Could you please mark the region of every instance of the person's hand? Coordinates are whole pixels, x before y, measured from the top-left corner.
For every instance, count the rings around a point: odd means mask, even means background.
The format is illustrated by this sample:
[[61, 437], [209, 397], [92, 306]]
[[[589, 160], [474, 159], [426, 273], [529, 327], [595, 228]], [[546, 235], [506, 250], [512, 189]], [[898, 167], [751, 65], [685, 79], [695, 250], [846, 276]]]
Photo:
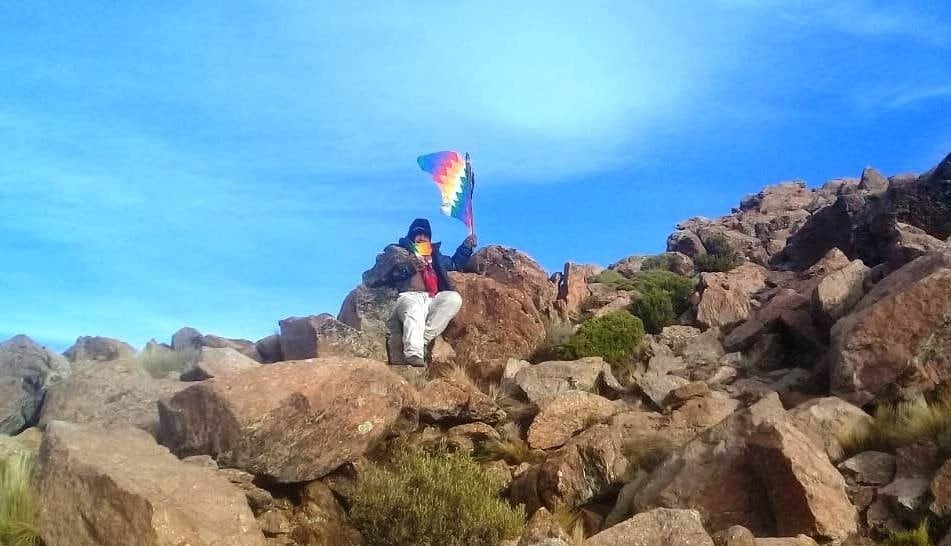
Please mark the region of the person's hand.
[[421, 257], [415, 254], [411, 254], [411, 263], [416, 271], [418, 272], [422, 271], [425, 267], [425, 263]]
[[470, 249], [472, 249], [476, 247], [478, 243], [477, 235], [471, 234], [464, 240], [463, 245]]

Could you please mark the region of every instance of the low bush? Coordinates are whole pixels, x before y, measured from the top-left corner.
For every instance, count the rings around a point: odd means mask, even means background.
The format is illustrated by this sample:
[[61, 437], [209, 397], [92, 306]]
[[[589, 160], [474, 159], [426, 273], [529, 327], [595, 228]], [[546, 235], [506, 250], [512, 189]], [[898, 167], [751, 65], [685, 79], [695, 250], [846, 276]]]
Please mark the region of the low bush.
[[642, 320], [645, 330], [650, 333], [655, 334], [660, 333], [663, 328], [673, 323], [676, 318], [671, 300], [670, 294], [664, 291], [658, 290], [646, 293], [636, 300], [632, 308], [632, 313]]
[[715, 235], [708, 238], [704, 241], [704, 246], [707, 250], [707, 254], [697, 256], [693, 258], [695, 267], [697, 271], [706, 272], [721, 272], [728, 271], [742, 264], [744, 259], [740, 254], [733, 250], [725, 237], [721, 235]]
[[30, 483], [33, 462], [31, 454], [24, 452], [13, 452], [0, 458], [0, 544], [7, 546], [36, 546], [39, 542], [35, 526], [37, 504]]
[[619, 311], [590, 320], [581, 325], [577, 332], [571, 336], [565, 346], [575, 358], [594, 356], [603, 357], [606, 361], [617, 364], [623, 364], [631, 361], [642, 341], [644, 330], [643, 322], [637, 317], [626, 311]]
[[200, 348], [175, 351], [176, 350], [163, 349], [145, 348], [137, 357], [138, 363], [154, 378], [158, 379], [167, 377], [171, 372], [181, 373], [191, 364], [197, 361], [200, 356]]
[[401, 447], [386, 465], [371, 465], [358, 482], [351, 499], [350, 516], [353, 523], [362, 533], [366, 546], [495, 546], [503, 540], [517, 537], [524, 525], [525, 513], [522, 507], [514, 508], [498, 496], [499, 484], [474, 461], [463, 453], [445, 453], [431, 454], [409, 447]]

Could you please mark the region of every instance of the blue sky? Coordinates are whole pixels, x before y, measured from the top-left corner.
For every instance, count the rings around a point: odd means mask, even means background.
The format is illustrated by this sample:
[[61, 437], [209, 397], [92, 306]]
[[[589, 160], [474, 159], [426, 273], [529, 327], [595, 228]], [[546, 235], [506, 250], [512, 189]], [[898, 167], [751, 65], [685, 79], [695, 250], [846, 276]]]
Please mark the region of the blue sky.
[[630, 254], [659, 252], [675, 222], [692, 215], [723, 215], [744, 196], [770, 183], [801, 177], [813, 185], [875, 165], [887, 174], [925, 171], [951, 151], [951, 4], [940, 2], [726, 0], [654, 2], [153, 2], [84, 2], [9, 2], [0, 9], [0, 340], [21, 332], [62, 350], [80, 335], [108, 335], [140, 346], [152, 337], [165, 341], [183, 324], [225, 336], [255, 339], [271, 334], [284, 316], [334, 312], [382, 247], [400, 235], [413, 217], [430, 216], [438, 238], [454, 245], [466, 235], [460, 222], [438, 217], [438, 193], [415, 164], [416, 155], [443, 149], [469, 151], [478, 174], [475, 211], [481, 242], [519, 247], [553, 271], [569, 260], [606, 264]]

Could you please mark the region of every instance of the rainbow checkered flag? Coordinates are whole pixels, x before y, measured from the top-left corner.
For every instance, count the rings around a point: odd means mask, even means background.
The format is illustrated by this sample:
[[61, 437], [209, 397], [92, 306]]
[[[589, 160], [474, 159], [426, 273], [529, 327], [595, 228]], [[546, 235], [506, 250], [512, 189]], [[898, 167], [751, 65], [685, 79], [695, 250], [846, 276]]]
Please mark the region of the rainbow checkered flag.
[[454, 151], [442, 151], [418, 157], [417, 162], [423, 171], [430, 173], [442, 196], [441, 210], [444, 215], [458, 219], [466, 225], [470, 234], [474, 234], [473, 196], [475, 181], [468, 153], [464, 156]]

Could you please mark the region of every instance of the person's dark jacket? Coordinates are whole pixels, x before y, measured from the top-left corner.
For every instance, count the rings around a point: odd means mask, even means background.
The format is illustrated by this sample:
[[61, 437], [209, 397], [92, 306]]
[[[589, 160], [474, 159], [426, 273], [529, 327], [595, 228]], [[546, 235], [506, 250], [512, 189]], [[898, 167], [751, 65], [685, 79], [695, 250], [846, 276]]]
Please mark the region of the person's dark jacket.
[[[416, 219], [410, 226], [406, 235], [395, 244], [388, 245], [377, 259], [377, 265], [370, 271], [364, 274], [364, 283], [371, 287], [380, 286], [390, 286], [401, 292], [409, 289], [414, 276], [418, 273], [413, 263], [412, 256], [414, 252], [413, 233], [420, 229], [431, 239], [431, 229], [429, 221], [425, 219]], [[440, 243], [432, 243], [432, 264], [438, 280], [438, 288], [439, 292], [455, 290], [447, 274], [448, 271], [460, 271], [465, 268], [473, 252], [472, 248], [464, 244], [460, 245], [451, 257], [440, 253]], [[382, 266], [383, 270], [378, 269]]]

